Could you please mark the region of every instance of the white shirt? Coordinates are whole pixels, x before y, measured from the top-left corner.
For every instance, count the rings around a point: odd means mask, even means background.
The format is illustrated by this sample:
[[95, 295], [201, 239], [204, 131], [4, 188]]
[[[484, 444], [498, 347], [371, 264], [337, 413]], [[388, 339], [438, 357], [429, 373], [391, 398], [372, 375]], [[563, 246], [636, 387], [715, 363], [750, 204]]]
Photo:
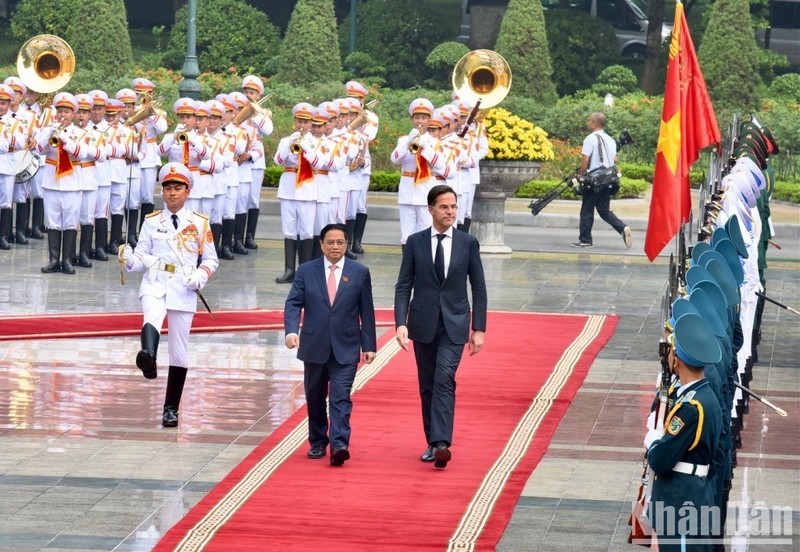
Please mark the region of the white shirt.
[[[446, 278], [448, 273], [451, 256], [452, 246], [453, 228], [451, 225], [444, 233], [447, 237], [441, 240], [444, 256], [444, 273]], [[431, 230], [432, 258], [435, 266], [435, 259], [438, 242], [438, 238], [436, 237], [439, 233], [432, 225]]]
[[323, 256], [323, 262], [325, 270], [325, 281], [327, 282], [332, 264], [336, 265], [338, 270], [334, 271], [336, 283], [336, 288], [338, 291], [338, 287], [341, 280], [343, 267], [344, 267], [345, 258], [343, 257], [336, 263], [331, 263], [327, 258]]
[[590, 161], [586, 171], [590, 171], [601, 166], [597, 135], [599, 136], [603, 145], [603, 161], [602, 165], [609, 167], [615, 164], [615, 160], [617, 153], [616, 142], [601, 129], [593, 132], [584, 139], [581, 154], [590, 157]]

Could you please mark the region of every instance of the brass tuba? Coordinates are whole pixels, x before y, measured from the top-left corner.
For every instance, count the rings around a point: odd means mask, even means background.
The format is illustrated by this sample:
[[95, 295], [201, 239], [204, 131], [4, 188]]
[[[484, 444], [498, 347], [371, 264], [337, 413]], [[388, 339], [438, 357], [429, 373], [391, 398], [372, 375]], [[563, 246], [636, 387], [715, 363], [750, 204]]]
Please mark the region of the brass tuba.
[[464, 133], [477, 114], [479, 109], [487, 109], [500, 103], [506, 96], [510, 90], [512, 78], [511, 70], [506, 60], [499, 54], [490, 50], [481, 49], [471, 51], [464, 55], [457, 63], [452, 74], [452, 85], [459, 98], [475, 106], [464, 126]]
[[16, 64], [17, 72], [20, 78], [29, 89], [44, 94], [56, 92], [65, 86], [74, 74], [76, 61], [73, 51], [67, 42], [55, 35], [41, 34], [33, 37], [24, 43], [18, 53]]
[[145, 119], [156, 113], [163, 114], [163, 110], [160, 109], [161, 105], [161, 98], [152, 99], [149, 94], [143, 94], [140, 99], [138, 109], [125, 120], [124, 126], [131, 127]]

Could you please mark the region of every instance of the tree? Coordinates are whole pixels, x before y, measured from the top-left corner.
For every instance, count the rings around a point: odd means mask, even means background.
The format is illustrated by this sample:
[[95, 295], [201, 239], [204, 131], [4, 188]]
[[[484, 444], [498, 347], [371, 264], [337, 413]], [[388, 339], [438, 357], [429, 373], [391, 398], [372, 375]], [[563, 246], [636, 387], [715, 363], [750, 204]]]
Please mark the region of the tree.
[[337, 28], [332, 0], [299, 0], [291, 16], [284, 39], [279, 68], [276, 79], [298, 85], [316, 82], [329, 82], [340, 81], [342, 76], [342, 68], [337, 36]]
[[[268, 70], [270, 61], [277, 53], [280, 46], [279, 32], [264, 13], [248, 5], [242, 0], [197, 0], [196, 37], [196, 49], [200, 71], [228, 72], [230, 67], [234, 67], [241, 73], [269, 74]], [[178, 69], [182, 67], [186, 51], [188, 6], [184, 5], [177, 11], [168, 46], [164, 53], [163, 62], [169, 68]]]
[[541, 0], [510, 0], [502, 22], [496, 43], [495, 50], [506, 59], [512, 69], [513, 80], [511, 94], [530, 97], [546, 105], [552, 105], [557, 99], [556, 89], [552, 78], [553, 70], [548, 43]]
[[759, 103], [759, 88], [760, 84], [759, 67], [759, 55], [749, 11], [749, 0], [716, 0], [698, 52], [698, 57], [711, 98], [719, 107], [738, 109], [745, 111], [756, 108]]
[[645, 92], [652, 95], [659, 94], [659, 84], [661, 80], [659, 77], [660, 59], [659, 57], [662, 50], [662, 38], [661, 33], [663, 25], [664, 15], [664, 0], [650, 0], [648, 16], [647, 45], [645, 55], [641, 86]]

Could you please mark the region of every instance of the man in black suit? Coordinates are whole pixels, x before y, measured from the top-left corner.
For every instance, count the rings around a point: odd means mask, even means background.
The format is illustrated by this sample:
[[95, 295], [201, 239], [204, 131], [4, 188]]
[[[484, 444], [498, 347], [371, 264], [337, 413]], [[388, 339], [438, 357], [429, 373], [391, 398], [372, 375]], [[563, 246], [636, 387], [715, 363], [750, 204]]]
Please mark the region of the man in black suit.
[[[304, 383], [309, 421], [309, 442], [311, 447], [307, 454], [312, 459], [324, 458], [327, 445], [331, 445], [330, 464], [339, 467], [351, 456], [348, 449], [351, 431], [349, 420], [352, 411], [351, 390], [359, 360], [369, 364], [376, 356], [376, 330], [370, 273], [367, 267], [356, 262], [344, 259], [347, 244], [344, 225], [330, 224], [321, 229], [320, 242], [323, 256], [301, 265], [294, 277], [292, 288], [285, 302], [284, 318], [286, 335], [286, 345], [290, 350], [299, 346], [298, 358], [304, 361]], [[330, 431], [325, 407], [330, 386]], [[301, 311], [304, 311], [303, 327], [299, 330]]]
[[[428, 194], [428, 209], [432, 217], [432, 227], [412, 235], [407, 239], [395, 292], [395, 310], [396, 340], [405, 351], [410, 340], [414, 341], [422, 408], [423, 426], [428, 447], [420, 458], [424, 462], [435, 462], [435, 467], [444, 468], [450, 460], [455, 404], [455, 375], [466, 343], [472, 356], [483, 348], [487, 316], [487, 295], [478, 239], [454, 228], [457, 218], [457, 195], [450, 186], [436, 184]], [[471, 335], [470, 330], [470, 307], [467, 289], [467, 278], [470, 284], [473, 301]]]

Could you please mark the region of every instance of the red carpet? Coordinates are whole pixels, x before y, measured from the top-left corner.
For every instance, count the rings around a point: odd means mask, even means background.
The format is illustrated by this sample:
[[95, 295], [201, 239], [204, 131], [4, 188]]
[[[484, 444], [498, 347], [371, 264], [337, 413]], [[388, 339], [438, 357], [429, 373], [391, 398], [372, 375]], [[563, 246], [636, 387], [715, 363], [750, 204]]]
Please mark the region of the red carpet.
[[[70, 338], [136, 335], [140, 334], [142, 323], [142, 314], [138, 312], [100, 312], [94, 313], [43, 315], [35, 316], [25, 315], [0, 317], [0, 340]], [[283, 311], [264, 309], [215, 311], [213, 317], [203, 310], [198, 310], [193, 320], [192, 333], [213, 332], [250, 331], [283, 329]], [[376, 316], [380, 325], [393, 325], [393, 313], [391, 309], [376, 309]], [[167, 330], [168, 321], [164, 321]]]
[[251, 453], [162, 539], [155, 550], [286, 551], [328, 550], [347, 551], [493, 550], [508, 522], [525, 482], [546, 450], [554, 432], [595, 357], [614, 332], [616, 317], [555, 315], [490, 312], [486, 349], [476, 356], [464, 359], [459, 369], [453, 459], [445, 470], [437, 470], [417, 459], [424, 448], [413, 352], [402, 352], [387, 331], [376, 362], [359, 370], [355, 386], [351, 459], [341, 468], [332, 468], [326, 460], [307, 460], [307, 418], [302, 408]]

